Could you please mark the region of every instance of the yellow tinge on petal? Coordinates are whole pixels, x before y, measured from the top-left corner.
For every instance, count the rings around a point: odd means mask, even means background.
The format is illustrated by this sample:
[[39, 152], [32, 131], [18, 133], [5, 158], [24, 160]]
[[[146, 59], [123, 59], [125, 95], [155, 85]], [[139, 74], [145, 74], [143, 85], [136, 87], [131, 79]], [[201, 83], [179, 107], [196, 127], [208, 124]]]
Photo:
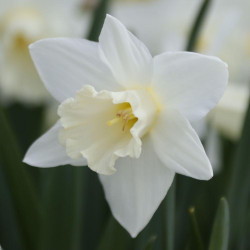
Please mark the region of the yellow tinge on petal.
[[111, 120], [110, 120], [107, 122], [108, 126], [111, 126], [119, 122], [123, 123], [122, 124], [122, 131], [125, 131], [126, 128], [130, 129], [138, 119], [134, 116], [131, 105], [128, 103], [123, 103], [125, 104], [121, 104], [121, 109], [116, 113], [116, 117]]

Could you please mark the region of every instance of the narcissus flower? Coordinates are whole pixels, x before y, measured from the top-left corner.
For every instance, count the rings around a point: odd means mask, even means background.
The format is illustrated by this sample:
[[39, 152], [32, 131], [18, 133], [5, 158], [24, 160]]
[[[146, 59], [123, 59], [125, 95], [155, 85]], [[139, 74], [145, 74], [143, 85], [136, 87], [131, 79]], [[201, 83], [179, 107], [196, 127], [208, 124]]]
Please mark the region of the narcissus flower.
[[199, 138], [189, 122], [205, 116], [208, 111], [216, 105], [223, 93], [227, 83], [228, 77], [227, 65], [218, 58], [185, 52], [168, 52], [152, 58], [147, 48], [116, 19], [111, 16], [107, 16], [98, 43], [88, 41], [80, 39], [69, 39], [63, 38], [42, 40], [30, 46], [31, 54], [40, 75], [47, 88], [56, 99], [61, 103], [58, 109], [60, 119], [55, 126], [33, 144], [25, 156], [24, 161], [32, 166], [45, 167], [52, 167], [65, 164], [69, 164], [81, 166], [86, 165], [98, 173], [105, 192], [106, 197], [114, 216], [130, 233], [134, 237], [144, 228], [165, 196], [173, 180], [175, 172], [198, 179], [209, 180], [213, 175], [211, 166]]

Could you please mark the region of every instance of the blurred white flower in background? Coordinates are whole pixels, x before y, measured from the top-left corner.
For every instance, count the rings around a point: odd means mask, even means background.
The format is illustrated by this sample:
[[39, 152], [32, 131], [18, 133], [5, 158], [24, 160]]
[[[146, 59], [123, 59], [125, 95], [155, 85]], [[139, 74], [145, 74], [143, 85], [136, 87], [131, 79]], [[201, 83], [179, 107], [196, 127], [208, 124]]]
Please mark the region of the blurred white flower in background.
[[200, 3], [200, 0], [189, 0], [187, 1], [183, 0], [179, 1], [157, 0], [113, 0], [110, 12], [116, 17], [123, 22], [130, 31], [143, 40], [153, 55], [161, 53], [164, 51], [176, 51], [185, 49], [189, 32]]
[[221, 0], [219, 1], [214, 1], [204, 26], [201, 33], [201, 37], [198, 46], [198, 50], [204, 53], [209, 54], [217, 55], [221, 57], [226, 61], [227, 61], [230, 68], [230, 81], [234, 83], [238, 82], [245, 83], [250, 83], [250, 73], [250, 21], [249, 10], [250, 6], [249, 1], [241, 0], [236, 2], [232, 1]]
[[223, 97], [216, 107], [209, 113], [208, 118], [211, 124], [218, 129], [219, 132], [224, 136], [236, 141], [240, 138], [247, 107], [249, 99], [249, 86], [243, 86], [240, 84], [231, 84], [227, 89]]
[[46, 90], [40, 80], [30, 57], [28, 49], [28, 45], [42, 38], [62, 36], [73, 36], [82, 37], [88, 26], [88, 20], [87, 13], [83, 14], [79, 11], [80, 3], [78, 0], [69, 1], [63, 0], [8, 0], [10, 1], [0, 0], [0, 19], [0, 83], [1, 99], [8, 102], [16, 101], [28, 104], [40, 104], [47, 100], [49, 96]]
[[198, 179], [207, 180], [211, 178], [213, 174], [211, 166], [199, 138], [190, 123], [205, 116], [208, 111], [215, 106], [221, 97], [227, 84], [228, 76], [227, 65], [218, 58], [185, 52], [172, 52], [164, 53], [153, 58], [145, 45], [127, 30], [118, 20], [111, 16], [107, 16], [98, 43], [91, 42], [81, 39], [45, 39], [30, 46], [31, 54], [40, 75], [45, 85], [51, 93], [61, 104], [57, 110], [61, 120], [31, 146], [25, 156], [24, 161], [32, 166], [47, 167], [69, 164], [80, 166], [87, 165], [98, 173], [104, 189], [106, 197], [114, 216], [128, 231], [134, 237], [142, 230], [149, 221], [167, 192], [174, 178], [174, 174], [178, 173]]
[[229, 79], [230, 83], [222, 99], [208, 117], [209, 122], [224, 136], [232, 140], [238, 140], [241, 134], [243, 122], [248, 104], [249, 97], [250, 75], [250, 17], [249, 13], [250, 5], [250, 1], [241, 0], [239, 1], [229, 1], [221, 0], [219, 1], [214, 1], [201, 34], [198, 44], [198, 51], [205, 54], [218, 56], [227, 62], [229, 66]]

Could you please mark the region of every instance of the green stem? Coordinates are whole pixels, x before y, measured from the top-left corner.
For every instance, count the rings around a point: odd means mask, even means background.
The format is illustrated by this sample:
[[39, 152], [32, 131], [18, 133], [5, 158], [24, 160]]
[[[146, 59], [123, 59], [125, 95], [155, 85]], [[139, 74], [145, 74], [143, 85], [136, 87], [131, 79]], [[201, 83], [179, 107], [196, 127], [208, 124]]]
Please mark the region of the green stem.
[[154, 235], [150, 237], [148, 241], [144, 250], [152, 250], [154, 246], [155, 241], [157, 237]]
[[204, 250], [204, 246], [202, 241], [198, 224], [195, 214], [195, 209], [196, 208], [192, 207], [189, 209], [189, 213], [191, 222], [192, 234], [190, 243], [189, 248], [189, 249], [196, 250]]
[[229, 224], [230, 218], [229, 213], [229, 209], [227, 201], [225, 198], [221, 198], [217, 211], [214, 221], [210, 240], [209, 249], [210, 250], [226, 250], [228, 249], [229, 231]]
[[95, 11], [93, 15], [93, 18], [91, 27], [89, 32], [88, 39], [92, 41], [97, 41], [101, 31], [105, 18], [108, 6], [108, 0], [100, 0], [100, 2]]
[[201, 28], [203, 24], [207, 13], [209, 8], [208, 8], [211, 3], [211, 0], [203, 0], [203, 1], [195, 19], [189, 36], [189, 40], [186, 49], [188, 51], [194, 51], [197, 43], [198, 37], [200, 33]]

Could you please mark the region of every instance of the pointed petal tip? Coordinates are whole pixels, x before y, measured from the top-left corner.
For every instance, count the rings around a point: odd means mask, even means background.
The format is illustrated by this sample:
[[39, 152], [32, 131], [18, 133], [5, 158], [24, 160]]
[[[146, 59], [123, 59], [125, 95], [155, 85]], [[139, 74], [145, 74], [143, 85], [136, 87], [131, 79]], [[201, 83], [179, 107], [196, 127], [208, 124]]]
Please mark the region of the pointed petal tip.
[[204, 175], [200, 178], [198, 179], [206, 181], [210, 180], [213, 176], [213, 169], [209, 161], [209, 165], [206, 172], [204, 172]]
[[46, 164], [46, 165], [37, 161], [34, 159], [33, 159], [31, 154], [28, 153], [30, 152], [27, 152], [22, 161], [24, 163], [32, 167], [43, 168], [50, 168], [59, 166], [60, 165], [55, 165], [55, 164], [51, 166], [50, 166]]
[[205, 181], [206, 180], [210, 180], [213, 176], [213, 168], [209, 159], [207, 157], [208, 165], [208, 169], [206, 177]]
[[41, 167], [40, 165], [36, 163], [36, 160], [35, 162], [33, 158], [32, 160], [32, 153], [28, 152], [30, 151], [28, 150], [23, 159], [22, 162], [30, 166], [35, 167]]
[[22, 161], [24, 163], [30, 166], [35, 167], [40, 167], [38, 166], [37, 166], [29, 155], [29, 150], [25, 155]]
[[[106, 23], [110, 23], [114, 25], [117, 24], [121, 25], [125, 27], [121, 22], [122, 21], [120, 21], [116, 18], [113, 16], [109, 14], [106, 14], [105, 20], [103, 26], [104, 28], [105, 24]], [[99, 38], [100, 40], [100, 37]]]
[[211, 167], [209, 175], [207, 180], [209, 180], [213, 178], [213, 176], [214, 176], [212, 167]]
[[130, 227], [127, 225], [126, 225], [113, 214], [117, 221], [119, 222], [121, 226], [125, 228], [128, 233], [132, 238], [136, 238], [141, 231], [143, 230], [146, 225], [142, 227], [138, 228], [139, 227]]
[[41, 43], [45, 42], [43, 41], [48, 39], [40, 39], [42, 40], [38, 40], [33, 43], [31, 43], [28, 47], [29, 50], [32, 58], [34, 61], [33, 54], [37, 48], [40, 48], [38, 47], [42, 44]]
[[26, 155], [25, 155], [22, 161], [24, 163], [29, 165]]
[[46, 40], [49, 40], [53, 38], [44, 38], [46, 39], [41, 39], [34, 42], [29, 45], [28, 47], [30, 51], [34, 49], [35, 48], [37, 48], [35, 47]]
[[129, 233], [132, 238], [136, 238], [140, 232], [141, 231], [137, 232], [138, 231], [134, 232], [129, 232]]
[[203, 171], [199, 173], [198, 172], [196, 176], [192, 176], [192, 174], [190, 177], [194, 178], [199, 180], [206, 181], [210, 180], [213, 176], [213, 169], [209, 159], [208, 158], [205, 152], [203, 153], [206, 155], [204, 155], [207, 161], [207, 164], [205, 164], [201, 167], [203, 167]]
[[33, 43], [28, 46], [28, 47], [30, 51], [33, 49], [34, 45], [34, 43]]
[[115, 20], [119, 20], [113, 16], [109, 14], [106, 14], [106, 19]]
[[51, 37], [53, 38], [44, 38], [36, 41], [32, 43], [28, 46], [29, 50], [31, 50], [44, 43], [50, 42], [53, 41], [60, 41], [70, 39], [66, 37], [53, 37], [55, 38]]
[[106, 18], [112, 18], [113, 16], [107, 13], [106, 16]]

